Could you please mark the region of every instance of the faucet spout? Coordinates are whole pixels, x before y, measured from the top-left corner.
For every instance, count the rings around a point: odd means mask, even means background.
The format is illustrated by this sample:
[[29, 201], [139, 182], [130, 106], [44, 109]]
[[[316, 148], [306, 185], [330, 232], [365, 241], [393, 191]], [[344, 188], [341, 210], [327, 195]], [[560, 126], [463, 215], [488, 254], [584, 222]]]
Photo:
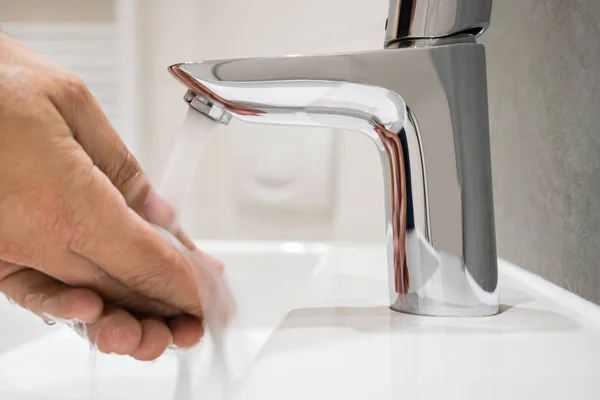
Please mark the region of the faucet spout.
[[217, 121], [228, 115], [253, 123], [329, 127], [363, 132], [373, 140], [381, 156], [384, 177], [390, 304], [392, 309], [415, 314], [446, 316], [482, 316], [498, 313], [497, 271], [491, 178], [485, 56], [483, 45], [477, 44], [471, 34], [448, 38], [411, 41], [401, 48], [357, 53], [242, 59], [177, 64], [170, 67], [171, 73], [189, 89], [186, 99], [193, 107], [208, 115], [213, 112]]

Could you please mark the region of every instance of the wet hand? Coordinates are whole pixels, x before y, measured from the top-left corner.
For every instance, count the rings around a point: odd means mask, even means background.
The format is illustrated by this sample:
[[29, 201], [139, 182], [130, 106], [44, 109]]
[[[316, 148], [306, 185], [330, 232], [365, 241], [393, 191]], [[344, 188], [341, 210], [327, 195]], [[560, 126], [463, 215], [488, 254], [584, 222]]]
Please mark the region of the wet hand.
[[[76, 319], [88, 324], [90, 340], [97, 341], [99, 351], [129, 355], [142, 360], [156, 359], [171, 343], [181, 347], [188, 347], [198, 342], [203, 335], [202, 309], [189, 264], [181, 253], [149, 223], [173, 229], [174, 213], [152, 190], [150, 183], [136, 160], [123, 143], [84, 84], [70, 72], [45, 60], [26, 47], [0, 32], [0, 291], [20, 305], [45, 318]], [[195, 248], [194, 244], [179, 230], [175, 230], [177, 238], [203, 262], [220, 267], [218, 262]]]

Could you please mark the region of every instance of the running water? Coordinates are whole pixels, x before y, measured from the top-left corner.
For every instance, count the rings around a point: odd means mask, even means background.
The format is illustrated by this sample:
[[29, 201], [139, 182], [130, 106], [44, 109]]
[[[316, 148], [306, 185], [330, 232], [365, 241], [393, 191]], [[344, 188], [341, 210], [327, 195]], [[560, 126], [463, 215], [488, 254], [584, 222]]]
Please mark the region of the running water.
[[[212, 370], [216, 376], [212, 376], [216, 385], [208, 389], [211, 393], [203, 393], [203, 399], [225, 399], [228, 388], [232, 382], [228, 372], [223, 340], [225, 325], [235, 307], [234, 300], [222, 275], [215, 268], [199, 258], [183, 246], [174, 236], [179, 228], [179, 222], [177, 217], [173, 224], [165, 230], [157, 227], [182, 253], [192, 267], [203, 309], [204, 321], [210, 335], [213, 347], [214, 365]], [[180, 214], [197, 169], [199, 161], [218, 124], [190, 108], [184, 121], [170, 156], [158, 193], [174, 209], [176, 216]], [[179, 368], [174, 400], [193, 400], [193, 387], [192, 370], [194, 358], [193, 350], [178, 352]]]
[[191, 186], [198, 167], [199, 162], [210, 140], [219, 124], [211, 120], [190, 107], [185, 118], [172, 150], [158, 191], [160, 195], [166, 202], [172, 206], [175, 211], [176, 215], [179, 215], [183, 207], [186, 197]]
[[[227, 394], [232, 386], [233, 380], [229, 371], [224, 345], [224, 340], [227, 326], [233, 315], [235, 308], [235, 301], [223, 276], [216, 268], [200, 258], [183, 246], [173, 234], [160, 227], [154, 227], [172, 242], [185, 257], [188, 265], [192, 265], [194, 277], [202, 307], [204, 323], [208, 330], [213, 351], [213, 364], [209, 370], [212, 375], [209, 385], [203, 385], [201, 399], [212, 400], [223, 400], [229, 398]], [[177, 353], [179, 363], [179, 367], [174, 400], [193, 400], [193, 364], [195, 354], [193, 349], [181, 350]]]
[[96, 400], [96, 364], [97, 342], [97, 338], [93, 341], [88, 334], [87, 324], [77, 319], [68, 320], [57, 318], [46, 313], [45, 312], [42, 316], [45, 322], [49, 325], [54, 325], [57, 321], [65, 325], [66, 325], [83, 338], [89, 342], [89, 376], [90, 380], [89, 397], [90, 400]]
[[[202, 393], [202, 398], [210, 400], [226, 399], [230, 380], [222, 338], [228, 321], [235, 308], [234, 299], [222, 275], [217, 269], [188, 250], [175, 236], [179, 229], [179, 216], [195, 174], [201, 157], [218, 124], [190, 108], [184, 121], [172, 151], [158, 193], [174, 209], [176, 217], [171, 226], [163, 228], [155, 225], [156, 229], [162, 233], [184, 256], [192, 268], [203, 309], [204, 321], [213, 345], [213, 382], [217, 387], [208, 388], [209, 393]], [[179, 367], [174, 400], [193, 400], [193, 387], [192, 370], [194, 358], [193, 350], [179, 350], [177, 354], [179, 362]], [[89, 337], [86, 324], [76, 320], [64, 320], [48, 315], [44, 316], [50, 321], [63, 323], [71, 328], [90, 343], [89, 363], [90, 379], [90, 400], [96, 400], [96, 341]]]

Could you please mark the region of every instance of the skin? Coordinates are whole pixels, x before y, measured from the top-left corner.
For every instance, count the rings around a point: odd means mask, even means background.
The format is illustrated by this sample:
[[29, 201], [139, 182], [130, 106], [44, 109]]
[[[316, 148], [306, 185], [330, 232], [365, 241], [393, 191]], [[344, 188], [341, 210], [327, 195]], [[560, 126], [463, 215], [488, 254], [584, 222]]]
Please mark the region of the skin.
[[175, 217], [173, 210], [153, 191], [146, 175], [119, 137], [82, 81], [70, 72], [44, 59], [25, 46], [0, 31], [0, 292], [21, 306], [43, 318], [77, 319], [87, 324], [89, 336], [101, 352], [128, 355], [140, 360], [154, 360], [172, 344], [181, 347], [194, 346], [203, 335], [201, 306], [188, 259], [151, 225], [155, 224], [168, 229], [193, 253], [197, 260], [222, 269], [220, 262], [198, 250], [182, 231], [172, 228]]

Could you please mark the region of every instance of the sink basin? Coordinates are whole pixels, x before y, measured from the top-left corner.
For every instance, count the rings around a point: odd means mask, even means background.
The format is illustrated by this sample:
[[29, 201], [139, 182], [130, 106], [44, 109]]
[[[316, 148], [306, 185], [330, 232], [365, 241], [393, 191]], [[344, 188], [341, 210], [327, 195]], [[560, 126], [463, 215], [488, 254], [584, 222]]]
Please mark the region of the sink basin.
[[[373, 245], [326, 245], [231, 243], [200, 243], [205, 249], [225, 261], [229, 280], [237, 297], [240, 316], [224, 344], [234, 379], [227, 381], [233, 389], [231, 400], [320, 399], [373, 400], [399, 398], [460, 400], [497, 399], [534, 400], [599, 399], [598, 371], [600, 367], [600, 308], [504, 260], [498, 260], [502, 306], [500, 315], [483, 318], [436, 318], [398, 313], [390, 311], [385, 247]], [[170, 351], [154, 363], [144, 363], [120, 356], [97, 355], [94, 387], [92, 393], [89, 346], [66, 327], [47, 326], [17, 307], [0, 302], [0, 400], [57, 400], [62, 399], [125, 400], [211, 400], [220, 388], [222, 375], [210, 374], [216, 369], [212, 356], [213, 343], [209, 335], [193, 352]], [[178, 360], [183, 353], [192, 364], [191, 385], [177, 384]], [[176, 389], [192, 387], [191, 396], [175, 396]]]
[[[94, 385], [92, 389], [92, 355], [88, 344], [67, 327], [61, 326], [48, 327], [33, 316], [3, 300], [0, 304], [0, 343], [4, 343], [0, 349], [0, 399], [21, 400], [88, 399], [93, 391], [95, 399], [172, 399], [175, 391], [178, 364], [176, 350], [168, 352], [153, 363], [143, 363], [124, 356], [95, 354]], [[239, 316], [234, 323], [229, 340], [243, 350], [243, 362], [252, 362], [273, 332], [293, 306], [297, 297], [316, 271], [325, 246], [294, 243], [271, 244], [231, 243], [201, 243], [202, 248], [224, 261], [226, 268], [226, 274], [237, 300]], [[195, 351], [194, 366], [207, 364], [210, 354], [211, 341], [208, 337]], [[198, 373], [199, 379], [207, 374]]]

